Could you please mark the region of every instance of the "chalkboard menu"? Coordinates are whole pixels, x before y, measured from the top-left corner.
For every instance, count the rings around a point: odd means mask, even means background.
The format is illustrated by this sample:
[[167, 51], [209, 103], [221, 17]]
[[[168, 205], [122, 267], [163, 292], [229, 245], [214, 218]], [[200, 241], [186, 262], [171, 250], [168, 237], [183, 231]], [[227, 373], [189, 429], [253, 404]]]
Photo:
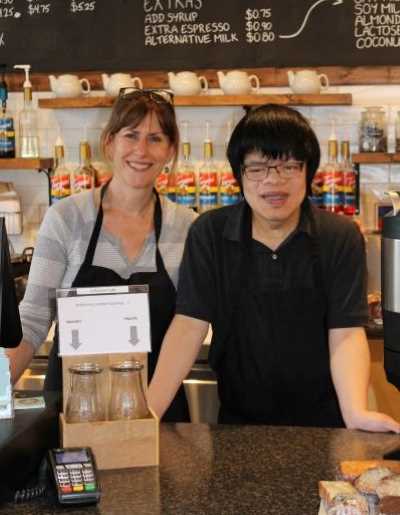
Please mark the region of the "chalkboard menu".
[[321, 66], [400, 65], [400, 0], [85, 0], [0, 0], [0, 61], [9, 64], [30, 63], [34, 72], [94, 70], [114, 71], [127, 69], [156, 70], [208, 68]]

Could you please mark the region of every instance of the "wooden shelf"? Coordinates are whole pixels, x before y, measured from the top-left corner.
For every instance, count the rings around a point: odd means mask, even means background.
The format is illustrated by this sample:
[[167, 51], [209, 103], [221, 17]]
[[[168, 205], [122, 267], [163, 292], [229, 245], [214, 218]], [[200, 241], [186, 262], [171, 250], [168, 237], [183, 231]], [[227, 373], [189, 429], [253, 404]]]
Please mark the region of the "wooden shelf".
[[358, 153], [352, 155], [352, 162], [356, 164], [381, 164], [400, 163], [400, 153], [375, 153], [369, 152], [371, 153]]
[[[309, 67], [319, 74], [324, 73], [328, 75], [331, 87], [346, 85], [385, 85], [392, 84], [397, 86], [400, 82], [400, 66], [329, 66]], [[280, 67], [240, 68], [250, 74], [256, 74], [259, 78], [262, 87], [288, 87], [288, 78], [287, 74], [288, 70], [297, 71], [305, 68], [301, 66], [297, 68], [289, 67]], [[133, 76], [139, 76], [145, 88], [168, 88], [168, 79], [166, 70], [146, 70], [135, 68], [120, 70]], [[85, 76], [90, 82], [92, 91], [103, 90], [102, 73], [107, 71], [111, 73], [117, 70], [109, 70], [105, 69], [94, 71], [81, 71], [73, 68], [62, 72], [76, 74], [81, 78]], [[38, 73], [32, 72], [31, 77], [34, 92], [49, 92], [49, 79], [47, 73]], [[8, 90], [14, 92], [21, 92], [24, 80], [23, 74], [19, 72], [10, 70], [7, 76]], [[190, 69], [195, 73], [206, 77], [210, 88], [218, 88], [219, 84], [216, 69]], [[232, 68], [223, 68], [222, 71], [230, 71]]]
[[17, 158], [13, 158], [11, 159], [0, 159], [0, 169], [11, 169], [15, 170], [19, 169], [36, 170], [51, 169], [53, 166], [53, 162], [54, 162], [52, 158], [39, 158], [35, 159]]
[[[240, 106], [261, 105], [267, 103], [272, 103], [284, 105], [312, 105], [319, 106], [352, 105], [352, 94], [329, 94], [307, 95], [281, 94], [273, 95], [259, 94], [261, 95], [209, 95], [187, 96], [175, 96], [174, 101], [174, 106], [185, 107], [231, 106]], [[67, 98], [45, 98], [39, 99], [39, 107], [53, 109], [88, 108], [100, 108], [111, 107], [116, 98], [107, 96], [94, 97], [90, 97]]]
[[103, 96], [101, 97], [89, 97], [67, 98], [41, 98], [37, 101], [40, 108], [57, 109], [85, 108], [103, 108], [112, 107], [115, 97]]

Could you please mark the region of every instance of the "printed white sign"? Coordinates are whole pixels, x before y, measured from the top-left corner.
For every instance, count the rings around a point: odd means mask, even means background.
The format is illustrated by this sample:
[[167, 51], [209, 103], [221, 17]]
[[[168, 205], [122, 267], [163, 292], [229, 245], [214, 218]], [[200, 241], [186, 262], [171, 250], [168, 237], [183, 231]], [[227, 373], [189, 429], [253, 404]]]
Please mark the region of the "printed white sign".
[[131, 293], [95, 294], [92, 290], [79, 289], [77, 293], [87, 293], [83, 295], [63, 296], [57, 298], [59, 330], [60, 356], [70, 355], [141, 352], [151, 352], [150, 318], [148, 293]]

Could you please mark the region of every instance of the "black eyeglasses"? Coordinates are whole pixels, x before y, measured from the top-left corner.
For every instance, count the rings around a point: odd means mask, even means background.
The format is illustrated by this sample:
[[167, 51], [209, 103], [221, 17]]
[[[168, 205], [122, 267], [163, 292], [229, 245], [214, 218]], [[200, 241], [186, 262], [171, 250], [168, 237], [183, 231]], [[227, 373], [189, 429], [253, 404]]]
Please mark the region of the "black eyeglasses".
[[287, 161], [273, 165], [263, 162], [255, 163], [251, 163], [247, 165], [242, 165], [241, 169], [243, 174], [251, 181], [261, 181], [265, 179], [269, 176], [271, 170], [274, 169], [280, 178], [287, 180], [299, 175], [304, 169], [304, 161]]
[[141, 89], [133, 87], [124, 87], [119, 90], [119, 94], [118, 98], [138, 99], [142, 97], [148, 98], [157, 103], [162, 104], [166, 103], [172, 105], [173, 105], [173, 101], [174, 95], [171, 90], [161, 89]]

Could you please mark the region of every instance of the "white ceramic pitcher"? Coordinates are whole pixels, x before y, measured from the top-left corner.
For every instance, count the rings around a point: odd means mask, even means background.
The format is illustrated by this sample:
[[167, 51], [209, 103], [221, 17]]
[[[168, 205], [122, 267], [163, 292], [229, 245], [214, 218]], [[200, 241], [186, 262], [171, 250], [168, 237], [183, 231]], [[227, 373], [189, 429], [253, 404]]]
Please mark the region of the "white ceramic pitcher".
[[203, 76], [197, 76], [194, 72], [186, 71], [176, 73], [170, 72], [168, 74], [169, 86], [172, 91], [177, 95], [182, 95], [186, 96], [191, 95], [197, 95], [200, 93], [206, 93], [208, 90], [208, 84], [207, 79]]
[[228, 71], [225, 75], [221, 70], [217, 72], [218, 79], [220, 87], [223, 90], [224, 94], [233, 95], [243, 95], [251, 93], [258, 93], [260, 85], [259, 78], [254, 74], [249, 76], [246, 72], [238, 70]]
[[79, 79], [79, 77], [75, 75], [69, 74], [65, 74], [58, 77], [58, 78], [53, 75], [49, 75], [49, 80], [51, 89], [57, 97], [78, 97], [82, 95], [87, 95], [90, 93], [91, 89], [89, 81], [85, 78]]
[[326, 91], [329, 87], [329, 80], [326, 74], [319, 74], [313, 70], [301, 70], [296, 72], [288, 71], [288, 78], [290, 87], [294, 93], [299, 94], [317, 94], [322, 91]]
[[110, 76], [104, 73], [102, 75], [102, 80], [103, 86], [107, 94], [111, 96], [117, 96], [121, 88], [131, 87], [135, 87], [139, 89], [143, 88], [142, 80], [138, 77], [131, 77], [131, 75], [123, 73], [115, 73]]

